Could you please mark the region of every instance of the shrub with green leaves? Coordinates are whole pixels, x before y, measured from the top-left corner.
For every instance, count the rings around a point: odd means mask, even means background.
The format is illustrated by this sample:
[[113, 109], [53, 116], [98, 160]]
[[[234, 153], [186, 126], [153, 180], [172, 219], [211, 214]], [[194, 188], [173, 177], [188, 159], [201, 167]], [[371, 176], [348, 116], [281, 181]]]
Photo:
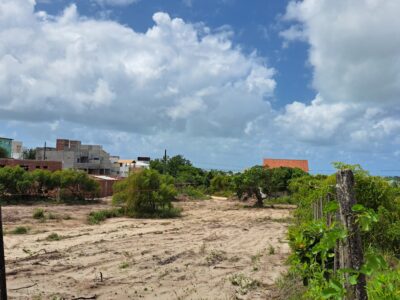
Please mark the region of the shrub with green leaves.
[[99, 186], [97, 182], [88, 176], [85, 172], [72, 170], [67, 170], [57, 171], [53, 173], [47, 170], [36, 170], [32, 172], [26, 171], [18, 166], [16, 167], [8, 167], [0, 168], [0, 198], [8, 200], [27, 200], [50, 199], [59, 194], [64, 201], [79, 200], [84, 200], [88, 198], [93, 198], [97, 196], [99, 190]]
[[62, 239], [62, 237], [56, 233], [52, 233], [46, 237], [46, 240], [49, 241], [58, 241]]
[[117, 183], [114, 187], [113, 203], [119, 205], [123, 206], [125, 214], [129, 216], [139, 217], [143, 216], [148, 217], [152, 216], [159, 217], [170, 217], [176, 214], [178, 215], [179, 211], [173, 208], [172, 202], [177, 194], [174, 184], [173, 178], [169, 176], [161, 175], [158, 171], [149, 169], [151, 170], [143, 170], [142, 172], [131, 174], [128, 178], [121, 182]]
[[194, 200], [201, 200], [210, 199], [210, 196], [206, 195], [206, 194], [203, 189], [202, 189], [198, 187], [197, 188], [192, 186], [187, 186], [182, 188], [181, 188], [179, 192], [184, 195]]
[[[351, 166], [339, 163], [335, 167], [352, 169], [355, 176], [355, 183], [354, 192], [358, 204], [352, 207], [352, 211], [360, 228], [363, 245], [365, 250], [364, 263], [360, 270], [338, 270], [334, 272], [332, 263], [337, 242], [346, 238], [347, 233], [338, 223], [334, 222], [329, 226], [326, 225], [326, 218], [328, 214], [335, 215], [339, 206], [336, 200], [336, 176], [308, 176], [295, 179], [290, 182], [291, 196], [297, 201], [298, 205], [295, 214], [295, 224], [289, 228], [290, 245], [293, 251], [290, 260], [292, 266], [291, 272], [303, 278], [306, 289], [303, 295], [304, 299], [343, 299], [346, 292], [344, 285], [345, 275], [349, 277], [350, 284], [356, 284], [359, 274], [364, 274], [367, 279], [367, 290], [369, 299], [399, 299], [399, 262], [394, 263], [391, 268], [385, 261], [381, 253], [387, 253], [389, 257], [400, 256], [400, 203], [399, 191], [396, 186], [390, 184], [383, 178], [370, 175], [358, 165]], [[312, 204], [322, 198], [332, 200], [325, 205], [322, 220], [313, 220]]]
[[36, 208], [34, 211], [33, 216], [34, 219], [41, 220], [45, 219], [45, 213], [44, 209], [40, 208]]
[[123, 212], [121, 208], [115, 208], [113, 209], [108, 209], [96, 211], [91, 212], [88, 216], [87, 220], [89, 224], [94, 225], [94, 224], [98, 224], [110, 218], [119, 217], [123, 215]]
[[27, 227], [21, 226], [19, 226], [15, 228], [11, 233], [19, 235], [23, 234], [27, 234], [29, 230], [29, 228]]

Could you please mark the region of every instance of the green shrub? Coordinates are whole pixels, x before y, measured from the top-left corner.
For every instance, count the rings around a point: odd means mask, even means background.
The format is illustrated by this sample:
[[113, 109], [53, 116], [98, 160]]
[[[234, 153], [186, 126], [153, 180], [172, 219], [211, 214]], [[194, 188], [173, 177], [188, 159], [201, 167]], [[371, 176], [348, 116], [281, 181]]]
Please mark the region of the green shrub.
[[63, 238], [56, 233], [52, 233], [46, 237], [46, 240], [49, 241], [58, 241], [62, 239]]
[[210, 196], [205, 194], [204, 190], [198, 187], [188, 186], [181, 189], [180, 193], [187, 196], [191, 199], [196, 200], [203, 200], [210, 199]]
[[132, 174], [125, 180], [114, 185], [114, 190], [113, 203], [116, 204], [122, 205], [126, 215], [137, 217], [143, 216], [148, 217], [167, 217], [171, 215], [176, 216], [178, 211], [173, 209], [172, 200], [174, 200], [177, 193], [173, 183], [173, 177], [161, 175], [158, 171], [152, 169]]
[[122, 262], [119, 266], [120, 269], [125, 269], [129, 267], [129, 263], [127, 262]]
[[35, 219], [39, 219], [37, 220], [41, 219], [41, 220], [45, 219], [45, 210], [41, 208], [37, 208], [34, 210], [33, 217]]
[[[61, 200], [68, 201], [84, 200], [87, 198], [93, 198], [97, 196], [99, 190], [99, 186], [97, 182], [88, 176], [85, 172], [72, 170], [65, 170], [53, 172], [46, 170], [36, 170], [32, 172], [28, 172], [18, 166], [16, 167], [8, 167], [0, 168], [0, 198], [13, 201], [18, 200], [23, 200], [50, 199], [53, 195], [57, 194], [61, 196]], [[59, 191], [59, 193], [54, 192]]]
[[161, 219], [176, 218], [181, 216], [182, 210], [181, 208], [173, 207], [167, 207], [165, 208], [161, 208], [159, 209], [155, 212], [149, 213], [151, 212], [128, 212], [127, 215], [128, 217], [137, 218], [159, 218]]
[[19, 226], [15, 228], [12, 232], [14, 234], [19, 234], [17, 235], [23, 234], [27, 234], [29, 230], [29, 228], [27, 227], [21, 226]]
[[91, 212], [88, 216], [87, 220], [89, 224], [93, 225], [98, 224], [102, 222], [107, 219], [111, 218], [118, 217], [122, 216], [123, 212], [121, 208], [115, 208], [113, 209], [108, 209]]
[[400, 268], [392, 270], [385, 270], [378, 272], [372, 276], [372, 278], [368, 281], [367, 285], [368, 297], [370, 300], [393, 299], [400, 299]]

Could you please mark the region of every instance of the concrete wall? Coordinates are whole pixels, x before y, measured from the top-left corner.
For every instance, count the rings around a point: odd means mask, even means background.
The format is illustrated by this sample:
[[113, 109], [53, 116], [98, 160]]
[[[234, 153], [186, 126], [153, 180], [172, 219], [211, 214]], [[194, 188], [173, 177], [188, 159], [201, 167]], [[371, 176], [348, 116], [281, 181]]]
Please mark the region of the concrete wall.
[[102, 149], [102, 146], [98, 145], [82, 145], [80, 141], [61, 140], [57, 139], [57, 148], [46, 148], [46, 159], [44, 156], [44, 148], [37, 148], [36, 159], [61, 161], [63, 165], [63, 169], [68, 169], [68, 168], [85, 171], [89, 174], [104, 175], [111, 175], [113, 167], [108, 153]]

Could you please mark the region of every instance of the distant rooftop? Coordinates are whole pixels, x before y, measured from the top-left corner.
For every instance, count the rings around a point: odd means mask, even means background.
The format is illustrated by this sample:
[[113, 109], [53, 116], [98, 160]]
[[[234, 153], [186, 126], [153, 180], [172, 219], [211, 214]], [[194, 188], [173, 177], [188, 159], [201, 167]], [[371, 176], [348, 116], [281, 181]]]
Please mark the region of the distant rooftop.
[[298, 168], [306, 172], [309, 172], [308, 160], [287, 159], [277, 159], [265, 158], [263, 164], [265, 167], [274, 168], [284, 167], [293, 168]]

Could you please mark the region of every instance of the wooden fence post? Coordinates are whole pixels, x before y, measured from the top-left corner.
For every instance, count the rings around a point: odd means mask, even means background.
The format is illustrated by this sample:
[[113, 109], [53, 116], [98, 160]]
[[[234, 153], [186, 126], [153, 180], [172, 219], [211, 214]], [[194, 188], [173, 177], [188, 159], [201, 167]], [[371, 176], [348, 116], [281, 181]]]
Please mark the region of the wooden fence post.
[[[361, 237], [352, 208], [356, 203], [354, 192], [354, 176], [351, 170], [345, 169], [347, 170], [339, 170], [336, 175], [337, 182], [336, 186], [337, 198], [340, 205], [340, 209], [339, 213], [340, 217], [340, 221], [348, 233], [347, 238], [339, 242], [339, 261], [340, 269], [349, 269], [359, 270], [363, 263], [363, 253]], [[345, 275], [345, 287], [347, 291], [346, 299], [357, 300], [363, 300], [368, 299], [366, 291], [366, 279], [364, 274], [360, 274], [356, 285], [350, 285], [348, 275]]]
[[3, 234], [2, 219], [2, 215], [1, 204], [0, 207], [0, 300], [7, 300], [7, 294], [6, 281], [5, 262], [4, 253]]

